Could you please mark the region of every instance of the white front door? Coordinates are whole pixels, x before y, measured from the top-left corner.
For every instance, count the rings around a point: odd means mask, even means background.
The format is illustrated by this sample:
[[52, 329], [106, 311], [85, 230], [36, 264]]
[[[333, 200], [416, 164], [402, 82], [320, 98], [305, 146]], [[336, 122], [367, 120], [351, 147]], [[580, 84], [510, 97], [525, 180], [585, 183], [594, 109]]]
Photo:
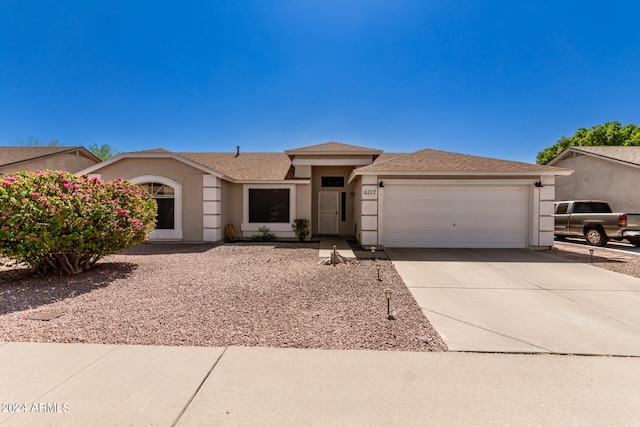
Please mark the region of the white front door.
[[325, 235], [338, 235], [338, 230], [339, 192], [333, 191], [318, 191], [318, 234]]

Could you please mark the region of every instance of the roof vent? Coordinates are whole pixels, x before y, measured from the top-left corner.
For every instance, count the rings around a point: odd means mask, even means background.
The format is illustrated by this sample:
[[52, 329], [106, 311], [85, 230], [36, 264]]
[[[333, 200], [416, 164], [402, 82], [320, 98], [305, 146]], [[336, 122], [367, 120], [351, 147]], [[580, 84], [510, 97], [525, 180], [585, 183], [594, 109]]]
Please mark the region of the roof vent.
[[235, 158], [236, 156], [237, 158], [240, 154], [240, 146], [237, 146], [237, 150]]

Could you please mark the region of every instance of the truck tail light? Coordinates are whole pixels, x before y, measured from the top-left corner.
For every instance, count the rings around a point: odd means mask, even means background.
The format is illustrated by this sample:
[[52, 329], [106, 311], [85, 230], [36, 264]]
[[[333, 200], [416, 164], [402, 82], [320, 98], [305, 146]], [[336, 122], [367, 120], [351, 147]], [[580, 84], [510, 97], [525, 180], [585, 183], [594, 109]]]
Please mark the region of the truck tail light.
[[620, 215], [618, 221], [618, 227], [626, 227], [627, 225], [627, 215], [623, 214], [624, 215]]

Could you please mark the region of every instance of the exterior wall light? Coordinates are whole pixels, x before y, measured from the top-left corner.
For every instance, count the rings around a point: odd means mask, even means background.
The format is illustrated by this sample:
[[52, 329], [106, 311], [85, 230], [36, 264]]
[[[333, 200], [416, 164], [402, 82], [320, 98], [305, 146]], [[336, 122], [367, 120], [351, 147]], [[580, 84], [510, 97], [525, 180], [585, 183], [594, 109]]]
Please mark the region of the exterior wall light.
[[384, 188], [384, 185], [382, 180], [381, 180], [378, 185], [379, 185], [380, 188]]
[[536, 183], [535, 181], [535, 186], [539, 188], [540, 188], [544, 187], [540, 180], [539, 179]]

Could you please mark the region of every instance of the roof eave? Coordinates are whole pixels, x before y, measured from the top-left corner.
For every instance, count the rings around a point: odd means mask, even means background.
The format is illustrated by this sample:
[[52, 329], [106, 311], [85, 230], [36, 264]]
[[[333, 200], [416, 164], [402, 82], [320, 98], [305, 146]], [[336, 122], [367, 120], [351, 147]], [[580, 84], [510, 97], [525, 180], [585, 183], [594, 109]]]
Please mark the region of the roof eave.
[[550, 171], [541, 170], [539, 171], [505, 171], [501, 172], [495, 171], [458, 171], [454, 170], [446, 171], [405, 171], [363, 170], [355, 169], [352, 173], [352, 175], [366, 175], [382, 175], [405, 176], [515, 176], [566, 176], [570, 175], [575, 171], [568, 169], [556, 168], [556, 170]]
[[548, 166], [552, 166], [556, 163], [567, 158], [572, 153], [588, 156], [624, 165], [637, 168], [640, 168], [640, 164], [634, 162], [617, 159], [607, 156], [582, 150], [578, 147], [569, 147], [566, 149], [547, 164]]
[[308, 179], [294, 179], [296, 180], [288, 179], [282, 180], [236, 180], [235, 183], [242, 184], [310, 184], [312, 180]]

